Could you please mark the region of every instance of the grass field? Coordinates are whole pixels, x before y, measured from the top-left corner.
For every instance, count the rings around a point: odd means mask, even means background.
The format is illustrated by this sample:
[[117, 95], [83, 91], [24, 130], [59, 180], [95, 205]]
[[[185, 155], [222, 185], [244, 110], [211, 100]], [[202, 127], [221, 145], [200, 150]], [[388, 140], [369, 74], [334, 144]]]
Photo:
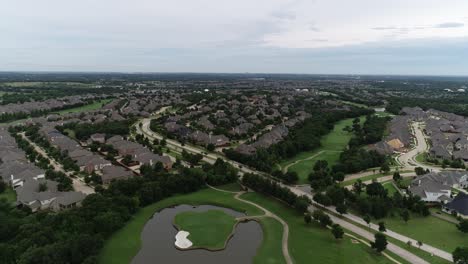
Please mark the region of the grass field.
[[387, 182], [383, 184], [383, 186], [388, 192], [388, 194], [390, 197], [393, 196], [394, 193], [398, 192], [398, 191], [392, 183], [391, 181], [389, 182]]
[[16, 202], [16, 192], [12, 189], [13, 188], [7, 187], [3, 193], [0, 193], [0, 199], [2, 199], [3, 198], [12, 203]]
[[[290, 159], [281, 162], [281, 167], [283, 168], [291, 164], [288, 170], [297, 172], [299, 177], [299, 183], [308, 183], [307, 178], [317, 160], [326, 160], [331, 166], [338, 160], [340, 154], [347, 145], [352, 136], [352, 133], [343, 131], [346, 126], [352, 126], [353, 118], [342, 120], [336, 123], [332, 131], [321, 139], [321, 147], [315, 150], [301, 153]], [[362, 117], [360, 121], [364, 121]]]
[[308, 225], [304, 222], [303, 217], [294, 210], [279, 202], [271, 198], [255, 193], [243, 194], [242, 198], [256, 203], [266, 208], [276, 214], [288, 223], [290, 232], [289, 239], [289, 250], [295, 263], [319, 263], [323, 264], [332, 263], [354, 263], [358, 264], [367, 263], [392, 263], [386, 258], [377, 254], [365, 245], [360, 243], [356, 244], [352, 243], [350, 238], [346, 237], [340, 241], [335, 239], [329, 230], [321, 227], [315, 222]]
[[406, 224], [399, 216], [389, 217], [378, 221], [384, 221], [386, 226], [391, 230], [402, 234], [429, 245], [439, 248], [448, 252], [453, 252], [457, 246], [464, 245], [468, 245], [468, 236], [458, 230], [454, 224], [432, 216], [424, 217], [412, 214], [408, 222]]
[[74, 108], [67, 109], [55, 112], [53, 113], [62, 114], [73, 113], [77, 113], [81, 112], [90, 111], [94, 110], [99, 109], [104, 105], [112, 101], [114, 99], [105, 99], [93, 103]]
[[237, 182], [233, 182], [235, 183], [226, 184], [221, 186], [217, 186], [216, 188], [228, 191], [237, 192], [241, 191], [241, 187], [239, 183]]
[[200, 247], [215, 250], [224, 248], [228, 239], [233, 231], [237, 220], [232, 216], [220, 210], [211, 210], [204, 212], [193, 212], [189, 211], [180, 213], [175, 216], [174, 223], [178, 229], [186, 231], [190, 233], [188, 239], [193, 243], [193, 247]]
[[[171, 197], [140, 209], [136, 215], [125, 226], [106, 241], [98, 259], [98, 263], [126, 264], [130, 263], [132, 259], [138, 252], [141, 246], [141, 242], [140, 235], [147, 221], [152, 217], [154, 213], [167, 207], [182, 204], [199, 205], [210, 204], [233, 209], [237, 211], [244, 212], [248, 215], [260, 215], [264, 213], [261, 210], [253, 206], [235, 199], [233, 194], [218, 191], [211, 189], [206, 189], [193, 193]], [[260, 223], [263, 228], [264, 238], [262, 243], [255, 258], [255, 263], [269, 263], [273, 264], [280, 263], [284, 263], [281, 248], [281, 240], [282, 228], [280, 223], [273, 219], [267, 218], [259, 218]]]

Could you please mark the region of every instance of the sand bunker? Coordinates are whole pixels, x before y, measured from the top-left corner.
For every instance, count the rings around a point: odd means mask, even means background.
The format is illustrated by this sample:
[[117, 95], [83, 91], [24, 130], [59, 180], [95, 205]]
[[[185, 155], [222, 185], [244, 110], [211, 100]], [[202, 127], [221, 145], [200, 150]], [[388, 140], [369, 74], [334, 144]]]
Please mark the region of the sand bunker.
[[177, 247], [182, 249], [186, 249], [191, 247], [192, 246], [192, 242], [186, 237], [188, 237], [190, 233], [186, 231], [182, 231], [182, 230], [178, 232], [175, 237], [176, 238], [175, 245]]

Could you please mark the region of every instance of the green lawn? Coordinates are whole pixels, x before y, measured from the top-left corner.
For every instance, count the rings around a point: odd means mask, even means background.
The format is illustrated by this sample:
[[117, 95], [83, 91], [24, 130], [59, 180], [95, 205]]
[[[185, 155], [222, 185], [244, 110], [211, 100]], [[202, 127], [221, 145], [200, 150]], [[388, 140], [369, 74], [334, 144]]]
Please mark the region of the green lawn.
[[[338, 161], [340, 154], [347, 145], [352, 136], [352, 133], [343, 131], [346, 126], [352, 126], [353, 118], [342, 120], [336, 123], [332, 131], [321, 139], [321, 147], [312, 151], [305, 152], [301, 153], [290, 159], [284, 161], [279, 164], [283, 167], [296, 161], [297, 163], [289, 167], [289, 170], [297, 172], [299, 177], [299, 183], [308, 183], [307, 178], [317, 160], [326, 160], [331, 165]], [[361, 122], [363, 122], [365, 118], [361, 118]], [[306, 159], [314, 156], [316, 157], [310, 159]]]
[[16, 192], [12, 189], [13, 188], [7, 187], [3, 193], [0, 193], [0, 199], [2, 199], [3, 198], [12, 203], [16, 202]]
[[53, 113], [61, 114], [74, 113], [76, 113], [90, 111], [102, 108], [104, 105], [112, 101], [114, 99], [105, 99], [90, 104], [84, 105], [79, 107], [62, 110]]
[[361, 243], [356, 244], [352, 243], [350, 238], [346, 237], [340, 241], [335, 240], [329, 230], [321, 227], [315, 222], [308, 225], [304, 222], [303, 217], [294, 210], [275, 200], [257, 193], [247, 193], [241, 197], [256, 203], [266, 208], [276, 214], [288, 223], [290, 232], [289, 239], [289, 247], [290, 253], [295, 263], [319, 263], [323, 264], [332, 263], [354, 263], [358, 264], [367, 263], [393, 263], [386, 258], [377, 254], [367, 246]]
[[392, 197], [394, 193], [398, 192], [398, 191], [392, 183], [391, 181], [389, 182], [387, 182], [383, 184], [383, 187], [388, 191], [388, 195], [391, 197]]
[[465, 234], [459, 231], [454, 224], [432, 216], [424, 217], [412, 214], [409, 221], [406, 223], [398, 216], [385, 218], [380, 220], [385, 222], [386, 227], [393, 231], [397, 232], [429, 245], [439, 248], [448, 252], [453, 252], [457, 246], [464, 245], [468, 245], [468, 235]]
[[237, 220], [232, 216], [220, 210], [211, 210], [203, 212], [193, 212], [189, 211], [180, 213], [175, 216], [174, 223], [178, 229], [186, 231], [190, 233], [188, 239], [193, 243], [193, 247], [198, 247], [215, 250], [223, 249], [225, 246], [228, 239], [231, 235], [237, 222]]
[[371, 180], [380, 178], [385, 176], [392, 175], [392, 173], [385, 174], [379, 173], [378, 174], [374, 174], [366, 176], [363, 177], [350, 180], [341, 182], [340, 185], [341, 186], [347, 186], [353, 184], [358, 180], [360, 179], [363, 183], [364, 182]]
[[238, 182], [234, 182], [234, 183], [227, 184], [220, 186], [214, 186], [219, 189], [233, 192], [237, 192], [241, 191], [241, 187], [239, 183]]
[[[233, 194], [218, 191], [211, 189], [206, 189], [193, 193], [171, 197], [140, 209], [134, 217], [126, 225], [107, 240], [99, 256], [99, 263], [126, 264], [130, 263], [132, 259], [138, 252], [141, 247], [141, 242], [140, 235], [146, 223], [156, 212], [168, 207], [181, 204], [200, 205], [210, 204], [230, 208], [237, 211], [244, 212], [248, 215], [260, 215], [264, 212], [253, 206], [235, 199]], [[267, 218], [260, 218], [259, 221], [263, 228], [264, 239], [255, 259], [255, 263], [284, 263], [281, 248], [281, 240], [277, 237], [281, 237], [282, 231], [281, 225], [275, 220]]]

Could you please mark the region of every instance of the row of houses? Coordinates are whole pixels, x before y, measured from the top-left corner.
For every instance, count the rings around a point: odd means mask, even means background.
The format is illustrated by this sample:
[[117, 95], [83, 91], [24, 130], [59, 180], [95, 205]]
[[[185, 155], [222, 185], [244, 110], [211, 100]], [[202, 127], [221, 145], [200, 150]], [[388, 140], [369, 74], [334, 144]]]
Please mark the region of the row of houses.
[[456, 189], [460, 190], [468, 188], [468, 172], [464, 171], [444, 171], [439, 173], [434, 172], [419, 176], [413, 179], [407, 191], [413, 195], [421, 197], [422, 200], [426, 202], [441, 203], [445, 211], [456, 212], [463, 217], [468, 218], [468, 197], [462, 190], [453, 200], [453, 190]]
[[121, 136], [116, 135], [106, 140], [106, 144], [112, 145], [114, 149], [117, 150], [120, 157], [124, 157], [130, 155], [133, 161], [136, 161], [140, 165], [146, 164], [152, 166], [158, 162], [162, 163], [166, 170], [171, 170], [173, 163], [169, 156], [163, 156], [153, 153], [149, 149], [138, 143], [130, 141], [125, 139]]
[[0, 129], [0, 174], [2, 181], [6, 182], [15, 190], [17, 199], [16, 204], [19, 206], [25, 206], [30, 208], [33, 212], [39, 210], [50, 209], [56, 211], [81, 205], [81, 201], [85, 198], [85, 194], [80, 192], [62, 192], [58, 190], [58, 183], [45, 178], [45, 172], [28, 161], [24, 152], [18, 148], [14, 139], [5, 129]]

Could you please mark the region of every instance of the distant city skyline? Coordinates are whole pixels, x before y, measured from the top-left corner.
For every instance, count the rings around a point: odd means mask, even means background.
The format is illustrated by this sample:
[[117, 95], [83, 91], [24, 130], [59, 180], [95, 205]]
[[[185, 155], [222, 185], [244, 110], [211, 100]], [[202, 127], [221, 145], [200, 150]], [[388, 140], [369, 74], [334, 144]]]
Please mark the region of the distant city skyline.
[[23, 0], [5, 2], [0, 10], [0, 27], [2, 34], [0, 45], [0, 71], [162, 72], [283, 73], [313, 74], [406, 75], [435, 75], [468, 76], [468, 0], [411, 0], [376, 1], [368, 0], [342, 1], [336, 0], [294, 1], [280, 0], [238, 1], [209, 0], [193, 1], [185, 0], [163, 1], [139, 0], [62, 1], [58, 0]]

